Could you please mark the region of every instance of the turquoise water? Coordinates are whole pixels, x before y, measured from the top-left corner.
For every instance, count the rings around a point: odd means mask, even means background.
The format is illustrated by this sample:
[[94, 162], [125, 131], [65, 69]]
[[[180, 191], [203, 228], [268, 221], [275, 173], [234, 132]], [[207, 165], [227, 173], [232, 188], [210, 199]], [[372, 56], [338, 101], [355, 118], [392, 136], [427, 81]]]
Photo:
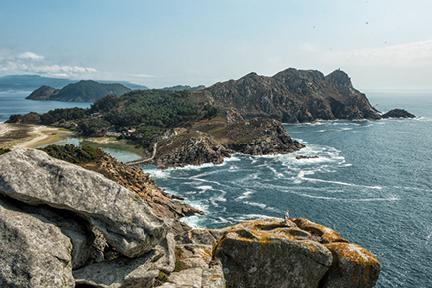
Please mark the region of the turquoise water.
[[[319, 122], [314, 124], [287, 125], [290, 135], [306, 144], [307, 148], [293, 154], [263, 157], [252, 157], [244, 155], [236, 155], [220, 166], [209, 165], [161, 171], [148, 166], [143, 168], [154, 175], [158, 185], [175, 194], [183, 196], [191, 203], [205, 210], [205, 216], [189, 217], [186, 222], [198, 226], [218, 227], [257, 217], [274, 216], [282, 217], [287, 209], [292, 217], [305, 217], [334, 228], [352, 241], [360, 244], [374, 252], [382, 262], [382, 272], [377, 287], [432, 287], [432, 95], [372, 94], [370, 98], [373, 104], [384, 111], [396, 107], [402, 107], [421, 117], [413, 120], [347, 121]], [[316, 159], [295, 160], [296, 155], [320, 156]]]
[[[236, 155], [221, 165], [208, 165], [178, 169], [158, 170], [150, 166], [143, 166], [144, 170], [152, 173], [158, 184], [170, 192], [184, 197], [192, 204], [202, 208], [207, 213], [202, 216], [186, 218], [187, 223], [198, 226], [220, 227], [246, 219], [270, 216], [282, 217], [287, 209], [292, 217], [305, 217], [333, 228], [352, 241], [360, 244], [374, 252], [380, 259], [383, 269], [377, 287], [432, 287], [432, 124], [432, 94], [410, 95], [399, 93], [382, 94], [370, 93], [369, 97], [374, 105], [383, 111], [396, 107], [402, 107], [420, 117], [412, 120], [348, 121], [319, 122], [312, 124], [286, 125], [291, 136], [305, 143], [307, 147], [294, 154], [259, 157]], [[0, 121], [4, 121], [12, 114], [34, 111], [44, 112], [54, 108], [77, 106], [73, 103], [31, 101], [24, 99], [28, 92], [0, 92]], [[115, 157], [123, 161], [135, 160], [138, 155], [116, 149], [106, 149]], [[316, 159], [295, 160], [296, 155], [320, 156]], [[69, 139], [65, 142], [79, 144], [80, 139]], [[81, 107], [89, 106], [81, 103]]]
[[53, 109], [60, 108], [71, 108], [76, 107], [85, 108], [89, 107], [91, 103], [76, 103], [53, 101], [37, 101], [24, 99], [32, 92], [30, 91], [0, 90], [0, 122], [3, 122], [7, 120], [11, 114], [24, 114], [30, 112], [34, 112], [43, 113]]

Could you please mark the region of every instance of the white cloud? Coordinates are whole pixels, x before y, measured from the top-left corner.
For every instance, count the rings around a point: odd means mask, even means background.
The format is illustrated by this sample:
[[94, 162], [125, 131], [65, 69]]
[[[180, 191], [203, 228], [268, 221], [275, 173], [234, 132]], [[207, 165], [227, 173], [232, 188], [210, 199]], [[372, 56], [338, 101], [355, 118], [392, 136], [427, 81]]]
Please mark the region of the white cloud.
[[155, 78], [155, 76], [150, 74], [130, 74], [129, 76], [136, 78]]
[[373, 66], [396, 67], [423, 67], [432, 65], [432, 40], [415, 42], [389, 46], [379, 48], [363, 49], [348, 51], [336, 52], [335, 56], [349, 63], [360, 66]]
[[19, 59], [35, 61], [40, 61], [44, 59], [44, 56], [40, 55], [37, 54], [33, 52], [28, 51], [23, 53], [22, 53], [19, 55], [18, 56]]
[[5, 74], [30, 73], [41, 74], [50, 76], [65, 77], [71, 77], [73, 78], [86, 76], [97, 72], [96, 68], [90, 67], [53, 64], [46, 60], [44, 56], [38, 54], [30, 51], [13, 55], [9, 54], [0, 58], [0, 73]]
[[432, 67], [432, 40], [428, 40], [380, 47], [355, 49], [347, 49], [343, 50], [333, 49], [327, 50], [307, 43], [300, 46], [299, 50], [306, 54], [309, 62], [335, 66], [336, 65], [352, 67], [371, 67], [394, 68], [417, 68]]

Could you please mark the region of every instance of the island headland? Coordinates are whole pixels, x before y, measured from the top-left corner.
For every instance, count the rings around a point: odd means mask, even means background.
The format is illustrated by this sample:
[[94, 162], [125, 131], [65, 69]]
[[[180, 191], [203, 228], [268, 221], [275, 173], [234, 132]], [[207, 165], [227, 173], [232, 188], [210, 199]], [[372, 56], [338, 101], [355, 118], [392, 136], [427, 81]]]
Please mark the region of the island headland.
[[[358, 119], [368, 119], [377, 120], [390, 114], [382, 114], [371, 105], [365, 94], [360, 92], [353, 87], [351, 80], [345, 72], [338, 70], [326, 75], [314, 70], [300, 70], [289, 68], [270, 77], [250, 73], [239, 79], [218, 83], [206, 88], [200, 86], [196, 88], [181, 86], [163, 89], [129, 91], [119, 96], [112, 93], [98, 100], [88, 109], [57, 109], [41, 115], [34, 113], [23, 115], [12, 115], [8, 122], [13, 123], [38, 124], [59, 127], [73, 130], [78, 136], [91, 137], [110, 136], [125, 140], [143, 149], [147, 156], [134, 164], [152, 163], [162, 168], [209, 163], [221, 164], [224, 158], [236, 153], [259, 155], [294, 152], [305, 146], [291, 138], [281, 122], [293, 123], [341, 119], [353, 120]], [[69, 99], [78, 99], [70, 87], [88, 85], [89, 81], [82, 81], [58, 90], [47, 87], [42, 87], [32, 93], [41, 98], [59, 97], [64, 91], [71, 92]], [[396, 113], [395, 117], [406, 117], [406, 114]]]

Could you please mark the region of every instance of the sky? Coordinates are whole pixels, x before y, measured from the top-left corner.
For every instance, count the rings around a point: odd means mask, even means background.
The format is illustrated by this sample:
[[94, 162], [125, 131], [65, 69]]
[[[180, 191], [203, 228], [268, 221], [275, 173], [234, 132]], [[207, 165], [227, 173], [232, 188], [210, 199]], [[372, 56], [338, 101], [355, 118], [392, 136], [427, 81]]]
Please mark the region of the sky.
[[0, 0], [0, 75], [15, 74], [36, 74], [77, 79], [126, 80], [155, 88], [180, 84], [195, 85], [210, 85], [216, 82], [239, 78], [250, 72], [270, 76], [289, 67], [301, 69], [316, 69], [326, 74], [340, 68], [350, 75], [356, 87], [362, 89], [399, 89], [432, 90], [432, 0], [422, 0], [254, 0], [150, 0]]

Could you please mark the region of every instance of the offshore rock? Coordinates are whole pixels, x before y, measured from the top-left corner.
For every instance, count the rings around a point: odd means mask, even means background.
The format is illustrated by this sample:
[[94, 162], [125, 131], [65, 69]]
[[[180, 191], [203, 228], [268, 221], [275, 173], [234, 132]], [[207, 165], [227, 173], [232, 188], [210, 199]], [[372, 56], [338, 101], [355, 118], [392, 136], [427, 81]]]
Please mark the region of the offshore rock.
[[415, 118], [416, 116], [403, 109], [393, 109], [382, 115], [382, 118]]
[[69, 163], [52, 158], [44, 152], [30, 149], [17, 149], [0, 156], [0, 194], [31, 205], [46, 205], [58, 209], [66, 210], [78, 215], [100, 230], [104, 235], [107, 241], [122, 254], [128, 257], [136, 257], [149, 251], [164, 238], [167, 230], [163, 221], [156, 217], [142, 199], [134, 193], [99, 174]]

